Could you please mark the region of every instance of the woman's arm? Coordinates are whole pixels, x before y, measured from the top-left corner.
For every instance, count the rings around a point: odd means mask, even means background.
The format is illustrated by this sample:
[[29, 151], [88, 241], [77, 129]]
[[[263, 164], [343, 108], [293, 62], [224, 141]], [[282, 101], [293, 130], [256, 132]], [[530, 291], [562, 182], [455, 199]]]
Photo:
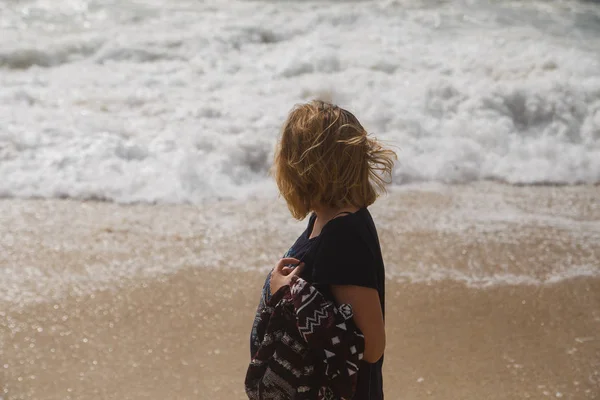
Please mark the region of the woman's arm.
[[331, 285], [332, 292], [338, 304], [342, 304], [346, 303], [351, 305], [353, 310], [355, 323], [364, 335], [365, 339], [365, 349], [363, 359], [368, 362], [373, 363], [379, 360], [384, 352], [386, 340], [384, 322], [379, 296], [377, 290], [375, 289], [351, 285]]

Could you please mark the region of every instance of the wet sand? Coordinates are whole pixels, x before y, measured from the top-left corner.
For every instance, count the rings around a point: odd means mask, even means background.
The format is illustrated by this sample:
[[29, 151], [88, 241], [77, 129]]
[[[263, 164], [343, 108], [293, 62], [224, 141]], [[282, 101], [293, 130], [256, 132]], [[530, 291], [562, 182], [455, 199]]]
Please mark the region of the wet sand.
[[[201, 206], [127, 206], [105, 203], [3, 200], [0, 204], [2, 223], [0, 230], [0, 279], [5, 290], [0, 299], [0, 386], [2, 399], [244, 399], [243, 378], [248, 360], [248, 334], [270, 254], [280, 254], [305, 223], [290, 223], [282, 204], [261, 202], [208, 204]], [[390, 272], [387, 287], [387, 343], [384, 370], [387, 399], [600, 399], [600, 276], [593, 273], [600, 251], [596, 236], [600, 212], [597, 203], [598, 188], [532, 189], [511, 189], [503, 201], [538, 217], [529, 219], [471, 222], [458, 227], [454, 223], [426, 222], [433, 209], [445, 215], [456, 214], [456, 199], [450, 194], [411, 192], [391, 195], [372, 211], [380, 221], [380, 234]], [[451, 265], [458, 279], [432, 274], [431, 280], [409, 279], [431, 264]], [[523, 282], [511, 284], [502, 277], [493, 285], [494, 267], [509, 254], [517, 260], [499, 271]], [[556, 277], [568, 260], [573, 264], [593, 264], [578, 275]], [[493, 201], [479, 202], [472, 212], [484, 211], [493, 217]], [[482, 188], [456, 190], [473, 199]], [[389, 215], [404, 223], [389, 224]], [[405, 263], [408, 275], [395, 263]], [[524, 260], [531, 261], [528, 272]]]
[[[8, 324], [2, 327], [4, 369], [2, 377], [7, 399], [31, 398], [40, 399], [140, 399], [144, 398], [211, 399], [244, 399], [243, 379], [248, 359], [248, 333], [262, 276], [251, 272], [185, 270], [165, 278], [139, 282], [136, 286], [79, 297], [71, 297], [59, 302], [37, 305], [6, 313]], [[462, 284], [443, 282], [432, 284], [388, 284], [387, 348], [385, 364], [386, 394], [392, 399], [540, 399], [547, 396], [571, 399], [595, 399], [600, 395], [600, 279], [579, 279], [543, 287], [507, 286], [484, 289], [467, 288]]]

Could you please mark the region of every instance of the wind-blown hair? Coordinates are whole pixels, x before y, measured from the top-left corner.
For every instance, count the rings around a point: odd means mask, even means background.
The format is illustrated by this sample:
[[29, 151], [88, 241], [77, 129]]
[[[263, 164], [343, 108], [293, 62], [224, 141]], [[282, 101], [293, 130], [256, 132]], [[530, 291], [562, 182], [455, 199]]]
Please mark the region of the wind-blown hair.
[[385, 187], [391, 180], [393, 165], [397, 158], [395, 152], [385, 148], [374, 138], [369, 135], [354, 115], [348, 111], [330, 103], [316, 100], [309, 103], [298, 105], [293, 108], [284, 124], [280, 140], [277, 146], [272, 172], [281, 194], [284, 198], [292, 215], [297, 219], [303, 219], [317, 206], [325, 206], [339, 208], [350, 206], [365, 207], [373, 204], [378, 196], [385, 191]]

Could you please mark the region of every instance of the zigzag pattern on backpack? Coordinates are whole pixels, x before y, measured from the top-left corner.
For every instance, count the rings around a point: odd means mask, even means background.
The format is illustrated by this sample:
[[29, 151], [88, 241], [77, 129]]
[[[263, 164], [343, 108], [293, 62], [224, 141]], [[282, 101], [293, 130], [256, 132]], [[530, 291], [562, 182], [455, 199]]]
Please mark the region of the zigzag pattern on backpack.
[[306, 325], [302, 326], [299, 325], [298, 328], [302, 334], [304, 338], [308, 341], [308, 335], [313, 334], [315, 328], [321, 325], [322, 321], [327, 319], [328, 315], [327, 310], [322, 309], [314, 310], [314, 317], [310, 317], [306, 318]]

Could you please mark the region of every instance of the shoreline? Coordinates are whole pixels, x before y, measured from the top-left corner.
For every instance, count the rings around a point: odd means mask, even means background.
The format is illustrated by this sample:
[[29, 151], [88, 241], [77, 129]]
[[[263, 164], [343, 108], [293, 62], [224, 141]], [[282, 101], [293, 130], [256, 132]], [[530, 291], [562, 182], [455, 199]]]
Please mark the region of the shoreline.
[[[124, 281], [172, 274], [182, 268], [216, 268], [267, 271], [277, 257], [282, 255], [305, 227], [306, 221], [293, 221], [281, 199], [265, 198], [242, 201], [220, 201], [197, 205], [127, 205], [69, 200], [0, 200], [0, 214], [4, 216], [0, 229], [0, 285], [5, 289], [0, 294], [0, 300], [25, 304], [59, 298], [62, 292], [84, 293], [117, 285]], [[517, 188], [484, 183], [475, 185], [434, 187], [390, 192], [370, 207], [378, 229], [389, 279], [416, 283], [448, 279], [462, 281], [472, 286], [483, 287], [499, 284], [544, 284], [580, 276], [600, 276], [600, 187], [542, 188]]]

